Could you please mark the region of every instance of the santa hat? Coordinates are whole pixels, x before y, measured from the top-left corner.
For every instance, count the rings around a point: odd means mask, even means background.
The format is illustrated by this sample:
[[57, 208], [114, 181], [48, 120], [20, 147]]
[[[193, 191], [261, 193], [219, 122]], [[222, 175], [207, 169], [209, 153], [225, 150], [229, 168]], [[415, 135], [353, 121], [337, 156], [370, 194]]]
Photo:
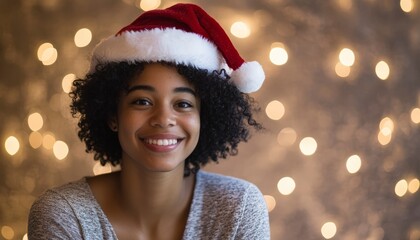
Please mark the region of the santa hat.
[[264, 72], [259, 62], [245, 62], [241, 57], [220, 25], [199, 6], [192, 4], [177, 4], [169, 8], [161, 10], [154, 10], [143, 13], [131, 24], [123, 28], [115, 35], [101, 41], [94, 49], [90, 69], [92, 73], [98, 63], [125, 61], [133, 62], [138, 61], [146, 61], [150, 62], [165, 61], [192, 66], [212, 72], [226, 69], [233, 82], [241, 92], [248, 93], [257, 91], [261, 86], [265, 78]]

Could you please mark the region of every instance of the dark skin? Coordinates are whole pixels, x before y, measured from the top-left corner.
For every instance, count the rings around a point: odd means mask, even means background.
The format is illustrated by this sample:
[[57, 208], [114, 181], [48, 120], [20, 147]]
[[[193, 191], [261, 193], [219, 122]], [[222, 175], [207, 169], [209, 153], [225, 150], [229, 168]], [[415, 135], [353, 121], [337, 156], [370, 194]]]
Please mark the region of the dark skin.
[[119, 239], [182, 239], [183, 233], [186, 226], [194, 189], [195, 179], [194, 174], [184, 178], [184, 170], [185, 160], [191, 153], [197, 145], [200, 129], [200, 103], [193, 86], [189, 83], [172, 67], [159, 64], [151, 64], [146, 66], [143, 72], [130, 83], [129, 90], [121, 94], [117, 115], [109, 120], [109, 125], [112, 130], [117, 132], [122, 149], [121, 171], [114, 173], [94, 177], [87, 179], [94, 196], [106, 215]]

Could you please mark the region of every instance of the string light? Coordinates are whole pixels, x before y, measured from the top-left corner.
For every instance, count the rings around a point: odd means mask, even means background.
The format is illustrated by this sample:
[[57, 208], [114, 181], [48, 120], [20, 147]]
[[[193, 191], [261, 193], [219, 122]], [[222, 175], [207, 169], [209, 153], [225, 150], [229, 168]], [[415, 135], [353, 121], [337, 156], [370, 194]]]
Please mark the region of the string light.
[[403, 11], [408, 13], [412, 11], [414, 6], [414, 4], [413, 0], [400, 0], [400, 6]]
[[277, 136], [277, 141], [279, 145], [283, 147], [287, 147], [293, 145], [295, 142], [297, 138], [297, 134], [295, 130], [292, 128], [285, 128], [281, 130]]
[[395, 186], [395, 194], [400, 197], [402, 197], [407, 193], [408, 189], [408, 184], [406, 180], [404, 179], [402, 179], [398, 181]]
[[382, 80], [387, 80], [390, 74], [390, 69], [388, 65], [385, 61], [381, 61], [376, 64], [375, 71], [378, 78]]
[[340, 52], [339, 55], [339, 59], [341, 64], [348, 67], [354, 66], [353, 65], [355, 61], [355, 57], [354, 53], [351, 49], [347, 48], [343, 48]]
[[55, 141], [55, 143], [53, 145], [53, 152], [55, 156], [58, 160], [63, 160], [68, 155], [69, 149], [66, 143], [62, 141]]
[[317, 143], [315, 139], [311, 137], [306, 137], [302, 139], [299, 145], [300, 149], [302, 153], [303, 154], [307, 156], [313, 155], [316, 151], [317, 147]]
[[29, 128], [33, 131], [37, 131], [41, 129], [43, 126], [43, 118], [41, 114], [37, 112], [33, 113], [28, 116], [28, 124]]
[[92, 34], [90, 30], [86, 28], [82, 28], [77, 31], [74, 37], [74, 42], [77, 47], [81, 48], [87, 46], [91, 42], [92, 38]]
[[156, 9], [160, 6], [161, 2], [160, 0], [141, 0], [139, 6], [143, 11], [148, 11]]
[[324, 223], [321, 229], [321, 233], [322, 235], [325, 239], [329, 239], [333, 238], [336, 234], [337, 230], [336, 224], [333, 222], [328, 222]]
[[42, 65], [50, 65], [54, 64], [57, 59], [58, 55], [58, 53], [57, 51], [52, 44], [47, 42], [40, 45], [37, 52], [38, 59], [44, 64]]
[[420, 186], [420, 182], [419, 179], [415, 178], [411, 180], [408, 184], [408, 191], [413, 194], [417, 192], [418, 191]]
[[19, 151], [20, 145], [19, 140], [14, 136], [9, 136], [5, 141], [5, 147], [6, 151], [8, 154], [13, 156], [14, 155]]
[[285, 108], [283, 104], [280, 101], [274, 100], [267, 105], [266, 109], [266, 113], [269, 118], [273, 120], [279, 120], [284, 116], [285, 112]]
[[350, 74], [351, 68], [348, 66], [344, 65], [340, 62], [336, 62], [338, 63], [335, 66], [335, 73], [340, 77], [344, 78], [349, 76]]
[[283, 195], [290, 195], [295, 190], [296, 186], [296, 184], [293, 178], [289, 177], [282, 177], [278, 182], [277, 187], [279, 192]]
[[275, 65], [283, 65], [287, 63], [288, 59], [288, 54], [285, 48], [283, 43], [277, 42], [276, 42], [271, 45], [271, 49], [269, 54], [269, 58], [271, 62]]
[[274, 209], [276, 205], [276, 201], [274, 197], [270, 195], [264, 195], [264, 199], [266, 203], [268, 211], [269, 212], [270, 212]]
[[361, 166], [361, 158], [357, 155], [352, 155], [347, 159], [346, 164], [347, 171], [352, 174], [356, 173], [360, 170]]
[[241, 21], [237, 21], [232, 24], [230, 30], [233, 35], [238, 38], [246, 38], [250, 36], [251, 32], [250, 28], [249, 27], [246, 23]]
[[65, 75], [62, 80], [62, 88], [65, 93], [69, 93], [71, 91], [72, 85], [73, 82], [76, 78], [75, 74], [70, 73], [70, 74]]
[[411, 116], [411, 121], [416, 124], [420, 123], [420, 108], [415, 108], [411, 111], [410, 118]]

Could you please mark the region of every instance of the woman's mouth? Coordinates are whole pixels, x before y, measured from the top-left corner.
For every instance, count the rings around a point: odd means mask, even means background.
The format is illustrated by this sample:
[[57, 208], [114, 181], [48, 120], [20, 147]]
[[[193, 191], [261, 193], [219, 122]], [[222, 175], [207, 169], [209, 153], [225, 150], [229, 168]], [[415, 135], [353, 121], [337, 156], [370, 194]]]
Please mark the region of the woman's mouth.
[[144, 142], [151, 145], [164, 146], [175, 145], [177, 144], [179, 140], [177, 139], [152, 139], [148, 138], [150, 139], [144, 139]]

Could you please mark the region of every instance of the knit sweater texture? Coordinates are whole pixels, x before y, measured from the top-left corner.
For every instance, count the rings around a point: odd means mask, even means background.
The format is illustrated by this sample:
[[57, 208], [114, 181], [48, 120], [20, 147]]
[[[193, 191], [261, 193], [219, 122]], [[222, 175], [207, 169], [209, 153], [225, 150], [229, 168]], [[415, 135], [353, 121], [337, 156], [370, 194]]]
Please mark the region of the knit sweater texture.
[[[263, 196], [256, 186], [246, 181], [217, 174], [200, 171], [196, 175], [196, 182], [191, 206], [183, 236], [184, 240], [195, 240], [200, 239], [207, 240], [220, 239], [224, 240], [233, 239], [256, 239], [261, 240], [270, 239], [268, 212]], [[35, 201], [29, 213], [28, 234], [28, 239], [102, 239], [107, 240], [118, 239], [109, 221], [94, 197], [85, 177], [82, 179], [47, 191]]]

